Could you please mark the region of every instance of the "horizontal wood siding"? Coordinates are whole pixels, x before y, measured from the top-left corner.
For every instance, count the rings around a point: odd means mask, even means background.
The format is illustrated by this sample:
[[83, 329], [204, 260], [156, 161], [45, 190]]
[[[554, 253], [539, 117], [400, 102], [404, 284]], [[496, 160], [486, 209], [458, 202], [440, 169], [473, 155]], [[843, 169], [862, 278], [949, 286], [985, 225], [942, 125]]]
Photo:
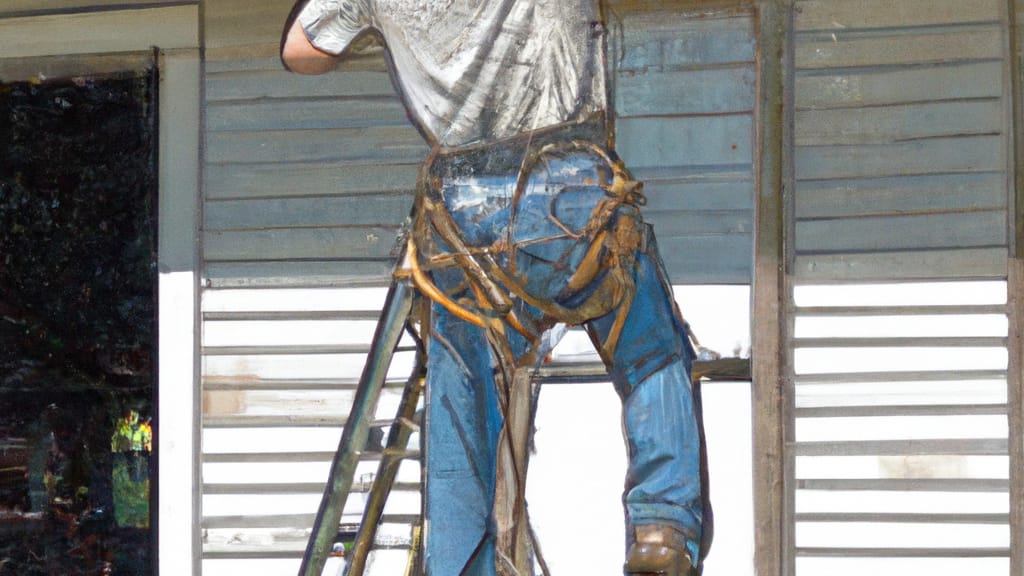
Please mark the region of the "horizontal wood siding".
[[649, 202], [645, 216], [654, 226], [672, 281], [685, 284], [751, 282], [753, 210], [753, 119], [755, 75], [755, 43], [751, 16], [741, 13], [685, 15], [654, 11], [624, 16], [612, 56], [615, 103], [617, 150], [637, 177], [644, 181]]
[[397, 235], [411, 208], [417, 168], [428, 150], [416, 129], [410, 124], [385, 68], [382, 53], [323, 76], [304, 77], [284, 71], [276, 55], [280, 32], [292, 2], [240, 2], [236, 0], [209, 1], [206, 12], [208, 58], [206, 78], [207, 121], [203, 237], [206, 276], [213, 286], [326, 286], [347, 284], [354, 280], [385, 283], [393, 261]]
[[[788, 519], [796, 537], [789, 552], [796, 576], [848, 570], [859, 557], [891, 562], [897, 558], [913, 559], [902, 567], [909, 573], [928, 571], [926, 558], [953, 557], [963, 559], [963, 571], [1008, 574], [1009, 544], [1009, 472], [1006, 285], [1005, 281], [870, 285], [860, 284], [796, 285], [791, 310], [794, 328], [791, 382], [793, 440], [788, 458], [795, 464], [788, 483], [793, 506]], [[979, 563], [978, 558], [993, 558], [994, 563]]]
[[[244, 571], [244, 561], [258, 558], [282, 562], [282, 573], [294, 573], [307, 542], [328, 474], [329, 466], [350, 409], [384, 296], [383, 288], [208, 288], [203, 295], [203, 540], [204, 575], [226, 576]], [[418, 450], [415, 440], [387, 508], [383, 544], [408, 547], [412, 538], [401, 525], [420, 510]], [[373, 426], [386, 434], [412, 367], [412, 341], [401, 342], [375, 413]], [[357, 522], [380, 457], [379, 446], [367, 447], [356, 472], [354, 492], [348, 501], [342, 523]]]
[[[411, 125], [387, 74], [381, 52], [323, 76], [304, 77], [284, 71], [276, 55], [280, 32], [292, 1], [209, 0], [206, 4], [206, 120], [202, 241], [206, 289], [203, 296], [203, 573], [208, 576], [248, 573], [249, 562], [274, 563], [276, 573], [296, 573], [366, 355], [384, 293], [381, 289], [361, 290], [351, 286], [386, 283], [393, 265], [397, 237], [411, 208], [418, 167], [428, 150]], [[411, 366], [410, 343], [402, 345], [376, 416], [385, 434]], [[419, 511], [418, 463], [404, 463], [400, 483], [387, 511], [392, 522]], [[356, 522], [376, 462], [371, 448], [366, 462], [360, 463], [344, 522]], [[385, 545], [409, 546], [411, 535], [384, 530]]]
[[1005, 275], [1005, 259], [1009, 239], [1007, 231], [1010, 105], [1004, 94], [1007, 82], [1006, 3], [996, 0], [966, 3], [949, 0], [916, 1], [797, 1], [795, 51], [795, 272], [799, 277], [818, 280], [881, 279]]

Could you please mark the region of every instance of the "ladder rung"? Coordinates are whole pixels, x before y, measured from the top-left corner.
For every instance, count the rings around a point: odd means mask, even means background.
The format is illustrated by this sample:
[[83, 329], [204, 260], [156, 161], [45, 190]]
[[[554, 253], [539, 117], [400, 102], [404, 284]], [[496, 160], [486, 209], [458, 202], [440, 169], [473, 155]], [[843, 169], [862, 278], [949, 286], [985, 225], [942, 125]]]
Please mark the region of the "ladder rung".
[[422, 518], [417, 514], [382, 514], [379, 524], [400, 524], [411, 525], [418, 524]]
[[402, 417], [403, 418], [398, 418], [395, 422], [407, 428], [413, 432], [419, 432], [421, 428], [418, 423], [408, 418]]
[[421, 455], [421, 451], [417, 449], [398, 449], [392, 452], [387, 450], [383, 451], [365, 452], [361, 454], [360, 461], [365, 461], [380, 460], [383, 456], [388, 455], [395, 457], [399, 457], [403, 459], [416, 460], [420, 459]]

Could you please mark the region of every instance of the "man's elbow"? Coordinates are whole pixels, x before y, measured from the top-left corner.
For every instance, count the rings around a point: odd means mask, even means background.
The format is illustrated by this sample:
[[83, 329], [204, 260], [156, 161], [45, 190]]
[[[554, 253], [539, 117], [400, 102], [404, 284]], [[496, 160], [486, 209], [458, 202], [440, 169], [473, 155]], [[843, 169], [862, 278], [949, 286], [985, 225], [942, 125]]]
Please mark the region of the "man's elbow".
[[281, 53], [281, 59], [286, 69], [292, 72], [305, 75], [315, 75], [327, 73], [333, 71], [336, 67], [337, 63], [335, 58], [331, 57], [312, 56], [307, 54], [291, 52], [286, 49]]
[[326, 73], [335, 69], [339, 58], [321, 51], [311, 44], [298, 22], [294, 22], [288, 31], [281, 47], [280, 59], [288, 70], [296, 73], [313, 75]]

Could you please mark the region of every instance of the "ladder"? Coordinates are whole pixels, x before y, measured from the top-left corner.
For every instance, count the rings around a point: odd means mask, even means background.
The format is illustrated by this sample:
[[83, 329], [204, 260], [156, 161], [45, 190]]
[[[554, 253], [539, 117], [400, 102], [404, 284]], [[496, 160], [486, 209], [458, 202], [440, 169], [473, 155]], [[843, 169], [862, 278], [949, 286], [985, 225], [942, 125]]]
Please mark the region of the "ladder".
[[[428, 330], [429, 320], [424, 313], [415, 319], [414, 306], [418, 292], [406, 275], [397, 270], [381, 312], [363, 371], [355, 392], [352, 408], [331, 465], [328, 479], [299, 571], [299, 576], [321, 576], [328, 558], [333, 552], [346, 502], [355, 485], [354, 479], [361, 452], [366, 445], [388, 369], [403, 332], [408, 331], [416, 341], [417, 355], [412, 373], [407, 381], [386, 441], [381, 452], [378, 467], [368, 491], [362, 516], [352, 547], [345, 555], [347, 561], [343, 571], [346, 576], [362, 576], [367, 567], [370, 553], [374, 545], [386, 502], [393, 489], [402, 460], [419, 454], [408, 449], [412, 434], [419, 431], [416, 414], [425, 387], [426, 367], [425, 339], [413, 328], [413, 320], [418, 320], [421, 331]], [[596, 368], [576, 365], [571, 367], [547, 367], [539, 369], [537, 375], [546, 380], [560, 381], [586, 380], [605, 373], [603, 365]], [[409, 525], [412, 532], [411, 547], [405, 574], [411, 576], [421, 575], [420, 555], [422, 536], [422, 513], [413, 517], [392, 518]], [[527, 408], [519, 413], [529, 419], [533, 411]]]
[[[413, 329], [414, 309], [417, 293], [409, 278], [399, 272], [395, 276], [384, 303], [365, 364], [353, 398], [353, 405], [332, 462], [328, 479], [299, 571], [299, 576], [321, 576], [327, 560], [333, 552], [346, 502], [356, 484], [354, 479], [361, 452], [367, 442], [388, 369], [403, 332], [408, 331], [416, 341], [417, 355], [412, 373], [407, 381], [365, 501], [365, 506], [352, 548], [345, 555], [347, 562], [344, 568], [345, 576], [361, 576], [366, 570], [386, 502], [393, 489], [402, 460], [419, 454], [407, 448], [412, 436], [420, 427], [416, 420], [416, 413], [424, 390], [426, 373], [425, 339]], [[575, 380], [588, 381], [596, 375], [605, 375], [603, 366], [592, 367], [576, 365], [563, 367], [551, 366], [539, 368], [537, 375], [546, 380], [571, 382]], [[423, 518], [421, 514], [414, 517], [392, 518], [409, 525], [412, 531], [411, 546], [405, 576], [418, 576], [421, 572], [420, 557]], [[421, 331], [428, 329], [429, 321], [424, 314], [418, 320]]]
[[[403, 333], [408, 330], [417, 341], [417, 356], [414, 370], [407, 382], [370, 488], [362, 518], [345, 570], [346, 574], [357, 576], [363, 574], [383, 512], [384, 505], [394, 485], [401, 461], [414, 454], [407, 450], [412, 434], [419, 429], [415, 416], [425, 379], [425, 350], [423, 340], [412, 328], [410, 323], [415, 292], [408, 279], [396, 278], [389, 289], [353, 400], [353, 405], [332, 463], [324, 493], [300, 567], [300, 576], [321, 576], [326, 560], [332, 553], [347, 498], [353, 490], [354, 478], [361, 451], [367, 442], [377, 405], [394, 352]], [[413, 544], [409, 563], [411, 571], [416, 564], [421, 518], [409, 518], [413, 532]]]

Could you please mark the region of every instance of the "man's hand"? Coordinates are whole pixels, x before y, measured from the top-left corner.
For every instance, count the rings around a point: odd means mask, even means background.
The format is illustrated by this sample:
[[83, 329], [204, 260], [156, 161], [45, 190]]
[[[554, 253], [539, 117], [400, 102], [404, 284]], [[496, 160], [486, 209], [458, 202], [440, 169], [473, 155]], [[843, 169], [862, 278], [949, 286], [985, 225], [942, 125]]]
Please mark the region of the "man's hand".
[[322, 74], [333, 71], [336, 67], [340, 58], [317, 49], [306, 36], [297, 18], [292, 20], [281, 45], [281, 59], [285, 67], [292, 72], [311, 75]]

